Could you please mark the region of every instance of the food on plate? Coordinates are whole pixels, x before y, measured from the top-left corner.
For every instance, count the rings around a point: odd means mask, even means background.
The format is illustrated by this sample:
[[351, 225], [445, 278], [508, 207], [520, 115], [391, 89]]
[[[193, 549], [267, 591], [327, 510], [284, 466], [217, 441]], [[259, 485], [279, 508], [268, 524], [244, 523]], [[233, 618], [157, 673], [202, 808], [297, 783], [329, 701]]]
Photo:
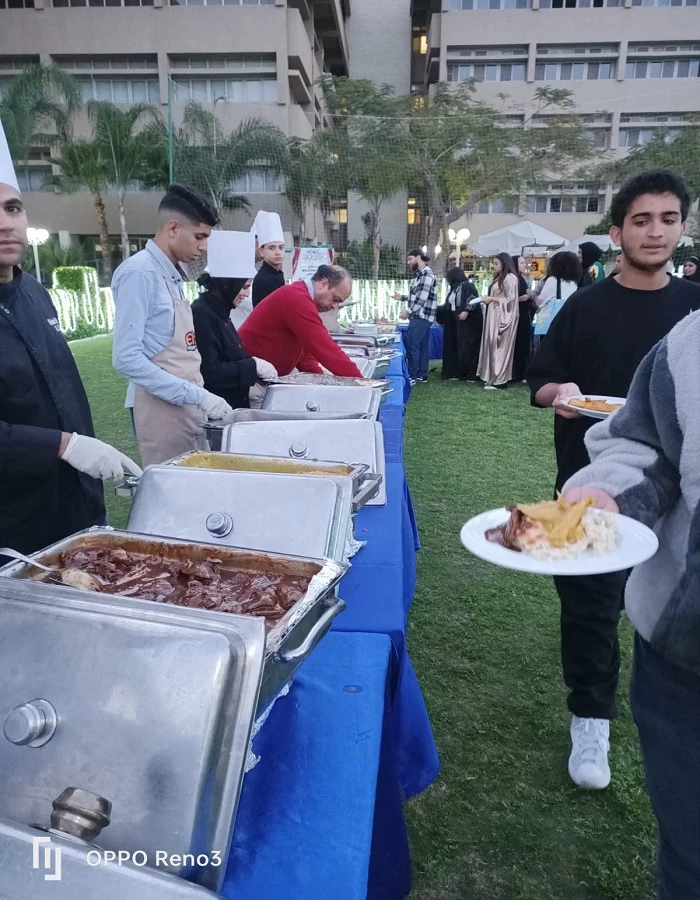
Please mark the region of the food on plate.
[[569, 504], [560, 494], [556, 500], [530, 504], [516, 504], [509, 507], [510, 517], [504, 524], [486, 531], [485, 536], [488, 541], [500, 544], [507, 549], [517, 552], [528, 552], [534, 559], [549, 560], [576, 557], [588, 550], [598, 554], [609, 552], [616, 547], [618, 536], [615, 516], [611, 513], [593, 508], [593, 500], [589, 497], [581, 501]]
[[35, 579], [53, 583], [65, 583], [75, 587], [193, 608], [265, 617], [269, 625], [275, 625], [293, 605], [305, 596], [311, 578], [296, 575], [270, 574], [243, 569], [214, 557], [198, 561], [174, 559], [163, 554], [133, 552], [118, 548], [83, 547], [60, 553], [60, 565], [71, 574], [69, 579], [63, 578], [60, 572]]
[[605, 413], [611, 413], [621, 408], [625, 404], [619, 403], [610, 403], [603, 400], [586, 397], [582, 399], [574, 397], [569, 399], [567, 402], [569, 406], [584, 409], [592, 412]]

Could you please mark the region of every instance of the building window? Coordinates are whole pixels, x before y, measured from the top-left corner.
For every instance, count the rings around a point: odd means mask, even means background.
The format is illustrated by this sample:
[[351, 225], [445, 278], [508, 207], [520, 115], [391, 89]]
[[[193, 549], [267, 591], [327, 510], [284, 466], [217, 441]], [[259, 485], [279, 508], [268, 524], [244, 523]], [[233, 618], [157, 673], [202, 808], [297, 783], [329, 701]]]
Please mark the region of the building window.
[[177, 77], [172, 79], [175, 102], [182, 103], [193, 101], [204, 103], [212, 103], [219, 99], [233, 103], [277, 102], [278, 96], [277, 82], [275, 78], [263, 79], [184, 79]]
[[78, 84], [84, 101], [96, 100], [110, 102], [115, 104], [126, 105], [141, 103], [160, 103], [160, 88], [158, 79], [146, 79], [114, 78], [110, 79], [100, 78], [83, 79], [79, 77]]
[[596, 213], [602, 211], [603, 197], [590, 195], [574, 196], [565, 195], [561, 196], [531, 195], [526, 198], [526, 213], [569, 213], [573, 212], [584, 213]]
[[633, 42], [628, 45], [628, 55], [645, 54], [643, 55], [655, 54], [653, 55], [666, 54], [674, 55], [685, 54], [700, 53], [700, 43], [694, 42], [678, 42], [671, 44], [664, 42]]
[[275, 0], [170, 0], [170, 5], [197, 6], [207, 5], [218, 6], [224, 5], [241, 6], [274, 5]]
[[259, 71], [271, 69], [276, 71], [276, 54], [250, 55], [245, 54], [233, 55], [212, 55], [170, 56], [170, 66], [172, 70], [236, 70], [240, 71], [247, 70]]
[[524, 81], [526, 76], [526, 65], [522, 63], [492, 63], [488, 64], [447, 64], [448, 82], [464, 82], [472, 80], [479, 82], [499, 82]]
[[0, 9], [34, 9], [34, 0], [0, 0]]
[[146, 7], [151, 7], [154, 5], [153, 0], [53, 0], [53, 6], [57, 8], [76, 7], [137, 7], [141, 6]]
[[592, 148], [599, 149], [608, 149], [610, 145], [610, 133], [608, 130], [602, 129], [587, 129], [582, 131], [582, 137]]
[[506, 59], [510, 60], [517, 59], [527, 59], [528, 55], [528, 47], [524, 45], [500, 46], [467, 46], [451, 45], [447, 47], [447, 56], [449, 61], [455, 58], [465, 59]]
[[631, 79], [680, 78], [700, 77], [700, 59], [671, 60], [657, 59], [629, 61], [626, 67], [626, 78]]
[[537, 56], [562, 57], [587, 57], [592, 56], [596, 57], [616, 55], [619, 49], [618, 44], [568, 45], [543, 45], [537, 47]]
[[348, 212], [347, 208], [333, 208], [333, 214], [336, 220], [339, 225], [348, 225]]
[[29, 65], [39, 64], [41, 58], [37, 56], [0, 56], [0, 72], [9, 72], [20, 73]]
[[279, 172], [269, 168], [260, 167], [247, 169], [246, 173], [231, 183], [230, 190], [236, 193], [242, 194], [249, 193], [282, 193], [282, 178]]
[[535, 81], [543, 81], [608, 80], [615, 77], [615, 64], [611, 62], [595, 62], [581, 61], [565, 63], [537, 63], [535, 69]]
[[530, 5], [529, 0], [451, 0], [450, 8], [454, 10], [471, 10], [476, 9], [480, 10], [507, 9], [527, 9]]
[[540, 0], [540, 8], [547, 9], [559, 9], [590, 8], [617, 7], [622, 5], [622, 0]]
[[85, 56], [73, 57], [53, 56], [54, 62], [62, 68], [71, 71], [79, 72], [84, 71], [117, 71], [121, 72], [130, 70], [149, 71], [157, 72], [158, 68], [157, 56]]
[[51, 167], [18, 167], [16, 173], [18, 183], [20, 191], [25, 192], [51, 191], [51, 188], [45, 186], [46, 181], [51, 177], [52, 173]]
[[513, 214], [517, 212], [518, 204], [517, 198], [513, 197], [499, 198], [491, 200], [483, 200], [476, 207], [475, 212], [481, 214]]

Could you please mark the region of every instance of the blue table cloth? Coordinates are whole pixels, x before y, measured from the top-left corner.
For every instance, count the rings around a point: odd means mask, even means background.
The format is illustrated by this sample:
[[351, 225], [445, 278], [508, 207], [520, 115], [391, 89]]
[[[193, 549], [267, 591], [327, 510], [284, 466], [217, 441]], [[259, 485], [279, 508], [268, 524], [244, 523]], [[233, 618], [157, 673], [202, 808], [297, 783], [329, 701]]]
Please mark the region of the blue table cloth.
[[[431, 325], [429, 341], [429, 356], [430, 360], [442, 360], [443, 354], [443, 348], [444, 332], [442, 326], [435, 323]], [[398, 324], [404, 338], [408, 325]]]
[[287, 696], [279, 698], [252, 746], [261, 761], [245, 776], [223, 891], [226, 900], [329, 900], [398, 900], [410, 892], [410, 859], [392, 746], [389, 681], [392, 646], [388, 636], [365, 634], [329, 634], [300, 669]]

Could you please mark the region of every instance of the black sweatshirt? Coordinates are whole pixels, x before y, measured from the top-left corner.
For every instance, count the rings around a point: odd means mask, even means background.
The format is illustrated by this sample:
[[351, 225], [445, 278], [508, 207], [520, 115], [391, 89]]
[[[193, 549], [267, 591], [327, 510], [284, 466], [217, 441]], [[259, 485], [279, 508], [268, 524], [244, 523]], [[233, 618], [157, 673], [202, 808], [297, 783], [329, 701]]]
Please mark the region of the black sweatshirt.
[[249, 388], [258, 380], [255, 360], [245, 350], [235, 327], [230, 319], [231, 303], [208, 291], [200, 295], [192, 305], [193, 318], [198, 349], [202, 359], [200, 368], [205, 389], [223, 398], [233, 408], [249, 408]]
[[[655, 291], [642, 291], [623, 287], [613, 277], [578, 291], [568, 299], [552, 323], [527, 372], [533, 406], [537, 406], [535, 395], [547, 383], [576, 383], [583, 393], [626, 397], [633, 377], [643, 358], [677, 323], [691, 312], [700, 308], [700, 288], [672, 276], [666, 288]], [[554, 439], [558, 470], [557, 489], [571, 476], [589, 463], [583, 437], [596, 420], [586, 417], [570, 420], [554, 415]]]
[[252, 290], [252, 305], [255, 307], [272, 292], [285, 285], [285, 279], [283, 271], [276, 269], [264, 261], [253, 281]]
[[16, 269], [13, 282], [0, 285], [0, 546], [8, 546], [26, 553], [33, 552], [87, 527], [102, 524], [105, 519], [102, 482], [77, 472], [57, 457], [62, 431], [95, 436], [88, 401], [73, 356], [59, 327], [56, 311], [46, 290], [32, 277]]

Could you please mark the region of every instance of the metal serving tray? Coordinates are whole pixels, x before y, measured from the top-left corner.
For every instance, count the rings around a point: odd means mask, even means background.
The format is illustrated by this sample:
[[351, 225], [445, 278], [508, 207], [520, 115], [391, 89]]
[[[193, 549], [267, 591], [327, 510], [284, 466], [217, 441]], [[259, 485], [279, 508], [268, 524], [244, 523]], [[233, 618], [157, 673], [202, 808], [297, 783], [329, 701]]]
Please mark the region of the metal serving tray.
[[[249, 409], [245, 408], [235, 410], [227, 419], [227, 425], [242, 421], [258, 421], [297, 420], [317, 418], [333, 419], [362, 418], [367, 416], [361, 413], [331, 411], [327, 412], [289, 411], [262, 409]], [[204, 434], [212, 451], [220, 451], [223, 428], [225, 427], [223, 420], [211, 420], [204, 425]]]
[[308, 422], [287, 421], [243, 423], [227, 426], [224, 432], [222, 444], [224, 452], [243, 454], [271, 454], [298, 459], [320, 459], [365, 464], [372, 471], [382, 476], [382, 483], [378, 495], [367, 505], [386, 505], [386, 468], [382, 425], [378, 422], [369, 420], [355, 420], [347, 421], [325, 420]]
[[361, 413], [369, 419], [377, 419], [383, 395], [381, 391], [370, 387], [351, 387], [328, 385], [299, 385], [273, 384], [268, 387], [263, 402], [263, 409], [307, 411], [317, 413], [333, 410], [341, 410]]
[[[173, 854], [206, 854], [215, 862], [214, 850], [227, 860], [264, 663], [266, 626], [262, 619], [181, 608], [4, 577], [0, 582], [0, 655], [4, 663], [0, 686], [0, 712], [4, 735], [0, 737], [0, 817], [26, 826], [49, 822], [53, 802], [67, 786], [80, 787], [112, 802], [112, 822], [100, 835], [99, 845], [109, 850], [145, 851], [152, 865], [158, 850]], [[216, 891], [222, 884], [226, 867], [209, 864], [195, 870], [175, 865], [168, 870]], [[101, 897], [96, 889], [73, 897]], [[30, 858], [26, 859], [25, 879], [29, 878]]]
[[129, 531], [254, 550], [315, 558], [327, 557], [339, 561], [345, 559], [345, 542], [352, 512], [352, 490], [347, 499], [334, 479], [314, 476], [194, 469], [166, 464], [146, 468], [139, 481], [127, 525]]

